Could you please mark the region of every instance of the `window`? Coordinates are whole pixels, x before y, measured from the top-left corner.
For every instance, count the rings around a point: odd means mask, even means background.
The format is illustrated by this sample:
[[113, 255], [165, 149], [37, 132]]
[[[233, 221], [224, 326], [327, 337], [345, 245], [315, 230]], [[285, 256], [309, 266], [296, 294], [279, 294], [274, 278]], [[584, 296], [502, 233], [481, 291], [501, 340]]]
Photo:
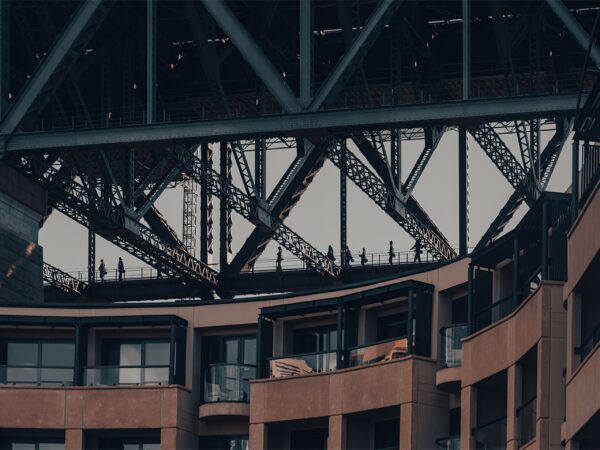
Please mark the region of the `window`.
[[8, 439], [7, 442], [0, 442], [0, 450], [64, 450], [65, 448], [64, 442], [56, 440], [56, 441], [51, 440], [37, 441], [32, 440], [28, 439], [27, 440], [15, 439]]
[[72, 384], [74, 373], [74, 343], [69, 341], [8, 340], [0, 343], [0, 382], [11, 384], [56, 384], [61, 385]]
[[299, 354], [309, 353], [330, 352], [337, 350], [337, 331], [335, 327], [329, 326], [331, 327], [325, 327], [301, 329], [294, 330], [293, 341], [293, 354]]
[[377, 340], [379, 341], [401, 337], [405, 337], [407, 333], [407, 313], [404, 312], [387, 316], [381, 317], [377, 319]]
[[248, 450], [248, 436], [207, 436], [199, 438], [199, 448], [202, 450]]
[[136, 439], [102, 439], [99, 443], [99, 449], [102, 450], [160, 450], [160, 444], [157, 440], [143, 439], [144, 440]]

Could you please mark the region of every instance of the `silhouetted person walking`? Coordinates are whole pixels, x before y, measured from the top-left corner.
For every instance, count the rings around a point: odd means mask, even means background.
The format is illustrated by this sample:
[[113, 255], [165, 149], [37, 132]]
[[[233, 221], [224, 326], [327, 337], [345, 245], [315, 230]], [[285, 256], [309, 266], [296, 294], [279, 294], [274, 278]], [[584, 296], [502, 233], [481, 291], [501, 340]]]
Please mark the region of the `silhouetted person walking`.
[[335, 261], [336, 259], [334, 255], [334, 251], [331, 245], [328, 246], [327, 258], [331, 261]]
[[393, 263], [393, 259], [396, 257], [393, 245], [393, 241], [390, 241], [389, 246], [389, 253], [388, 251], [389, 257], [389, 264], [392, 265]]
[[99, 267], [99, 274], [102, 281], [105, 281], [105, 277], [107, 273], [106, 267], [104, 262], [102, 258]]
[[282, 249], [279, 245], [276, 260], [276, 271], [278, 272], [282, 272], [282, 263], [283, 259], [282, 254]]
[[349, 267], [351, 262], [354, 262], [354, 259], [350, 250], [348, 246], [346, 246], [345, 253], [345, 266], [348, 267]]
[[119, 257], [118, 264], [118, 278], [119, 282], [123, 281], [124, 276], [125, 274], [125, 270], [123, 261], [121, 257]]
[[360, 255], [361, 261], [361, 265], [363, 268], [368, 261], [368, 260], [366, 256], [366, 252], [364, 246]]
[[422, 253], [420, 241], [418, 240], [416, 240], [414, 246], [410, 249], [413, 250], [414, 250], [414, 263], [421, 263], [421, 253]]

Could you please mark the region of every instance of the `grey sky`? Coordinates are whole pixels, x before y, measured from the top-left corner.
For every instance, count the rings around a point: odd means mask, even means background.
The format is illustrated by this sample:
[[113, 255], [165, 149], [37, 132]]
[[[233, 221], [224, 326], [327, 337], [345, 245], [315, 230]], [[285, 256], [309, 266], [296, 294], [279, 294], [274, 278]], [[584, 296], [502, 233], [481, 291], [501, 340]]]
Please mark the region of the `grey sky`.
[[[456, 131], [447, 131], [443, 137], [413, 193], [415, 197], [446, 236], [454, 247], [458, 247], [458, 183], [457, 158], [458, 136]], [[337, 252], [339, 247], [339, 171], [331, 162], [327, 161], [286, 221], [289, 226], [324, 253], [330, 243]], [[348, 184], [348, 244], [355, 255], [364, 246], [368, 252], [386, 252], [389, 240], [393, 240], [396, 250], [407, 250], [415, 243], [405, 232], [349, 180]], [[474, 246], [512, 191], [512, 187], [469, 135], [469, 195], [470, 221], [469, 246]], [[87, 230], [55, 210], [40, 231], [40, 243], [44, 249], [44, 260], [67, 271], [84, 269], [87, 264]], [[175, 230], [181, 235], [182, 225], [182, 187], [166, 190], [157, 202], [157, 206]], [[295, 150], [274, 150], [267, 152], [267, 190], [271, 189], [293, 159]], [[103, 258], [109, 268], [114, 268], [120, 255], [128, 268], [144, 266], [142, 262], [102, 239], [97, 238], [97, 260]], [[570, 138], [566, 143], [549, 186], [550, 190], [564, 192], [570, 184]], [[402, 147], [402, 177], [406, 177], [422, 149], [422, 141], [404, 141]], [[234, 253], [238, 250], [254, 227], [234, 212], [233, 243]], [[214, 247], [216, 260], [218, 249], [218, 202], [215, 200], [215, 236]], [[276, 252], [277, 244], [271, 241], [262, 259], [273, 259]], [[516, 140], [513, 136], [504, 135], [505, 141], [519, 159]], [[552, 132], [543, 132], [542, 137], [542, 149], [551, 136]], [[240, 187], [237, 168], [233, 167], [234, 181]], [[292, 255], [284, 253], [286, 263], [296, 258]], [[253, 164], [253, 153], [248, 155], [249, 164]], [[517, 217], [521, 217], [525, 210], [523, 206]], [[214, 166], [218, 168], [218, 150]], [[350, 145], [351, 150], [358, 156], [358, 152]]]

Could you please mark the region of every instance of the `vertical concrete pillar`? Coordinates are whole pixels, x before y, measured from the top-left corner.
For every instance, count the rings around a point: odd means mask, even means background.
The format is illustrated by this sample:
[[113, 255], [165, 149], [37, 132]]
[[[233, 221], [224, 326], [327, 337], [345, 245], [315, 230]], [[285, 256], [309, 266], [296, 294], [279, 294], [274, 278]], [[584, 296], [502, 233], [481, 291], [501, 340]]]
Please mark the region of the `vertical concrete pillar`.
[[249, 429], [249, 450], [267, 450], [267, 428], [265, 423], [251, 423]]
[[416, 449], [417, 437], [416, 404], [412, 402], [403, 403], [400, 408], [400, 449]]
[[517, 365], [513, 365], [508, 368], [507, 375], [507, 419], [506, 438], [507, 442], [506, 446], [507, 450], [517, 450], [520, 446], [520, 431], [516, 415], [517, 408], [521, 405], [522, 395], [522, 375], [521, 367]]
[[471, 430], [476, 425], [477, 417], [477, 388], [471, 385], [462, 388], [461, 393], [461, 422], [460, 445], [461, 450], [470, 450], [475, 448]]
[[561, 443], [560, 428], [565, 416], [565, 380], [563, 376], [563, 371], [565, 367], [565, 339], [561, 337], [542, 337], [538, 345], [537, 401], [536, 410], [537, 414], [536, 429], [536, 436], [539, 448], [550, 449], [561, 449]]
[[581, 311], [582, 307], [581, 302], [581, 295], [576, 291], [570, 293], [567, 302], [567, 323], [566, 352], [567, 356], [566, 365], [566, 376], [568, 380], [572, 376], [580, 361], [580, 356], [574, 353], [574, 349], [580, 346], [581, 342]]
[[83, 435], [83, 430], [79, 429], [66, 429], [65, 432], [65, 450], [84, 450]]
[[338, 450], [346, 448], [346, 418], [342, 415], [334, 415], [329, 417], [329, 426], [327, 444], [327, 450]]
[[178, 430], [175, 428], [162, 428], [160, 436], [160, 446], [161, 450], [178, 450], [177, 433]]

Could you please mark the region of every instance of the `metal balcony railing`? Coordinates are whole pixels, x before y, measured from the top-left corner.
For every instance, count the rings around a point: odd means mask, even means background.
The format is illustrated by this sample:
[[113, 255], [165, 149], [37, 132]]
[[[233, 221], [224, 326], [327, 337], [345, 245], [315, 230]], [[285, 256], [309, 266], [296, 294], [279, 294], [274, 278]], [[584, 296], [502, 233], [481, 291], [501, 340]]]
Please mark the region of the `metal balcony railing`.
[[581, 208], [587, 200], [600, 178], [600, 145], [591, 145], [584, 146], [583, 161], [580, 173], [580, 177], [579, 181], [580, 185], [579, 190], [580, 194], [579, 205]]
[[461, 339], [468, 335], [468, 326], [465, 322], [458, 324], [454, 324], [440, 329], [440, 364], [442, 368], [457, 367], [462, 365], [462, 346]]
[[89, 386], [104, 386], [127, 385], [169, 385], [169, 366], [163, 365], [158, 365], [154, 366], [106, 366], [84, 367], [84, 385]]
[[575, 349], [575, 353], [580, 354], [583, 361], [586, 357], [600, 341], [600, 322], [594, 328], [582, 341], [582, 345]]
[[256, 378], [256, 366], [252, 365], [232, 364], [212, 364], [207, 367], [205, 374], [204, 387], [204, 403], [223, 402], [243, 402], [248, 403], [250, 400], [250, 380]]
[[478, 450], [506, 450], [506, 417], [502, 417], [478, 426], [472, 429], [472, 434], [475, 439], [475, 448]]
[[473, 318], [473, 330], [474, 332], [484, 328], [489, 325], [498, 321], [510, 314], [516, 307], [514, 300], [513, 293], [492, 303], [486, 307], [474, 313]]
[[19, 385], [50, 385], [69, 386], [73, 385], [74, 377], [74, 371], [73, 367], [55, 366], [10, 365], [0, 365], [0, 384]]
[[536, 434], [536, 398], [535, 396], [521, 405], [516, 411], [516, 415], [519, 426], [520, 445], [522, 446], [535, 438]]
[[389, 361], [400, 358], [407, 355], [408, 351], [407, 347], [408, 343], [406, 337], [401, 337], [353, 347], [347, 349], [347, 362], [348, 367], [377, 363], [383, 361]]
[[443, 437], [436, 440], [436, 444], [437, 450], [460, 450], [460, 436], [446, 436], [448, 437]]
[[273, 358], [269, 358], [269, 372], [271, 378], [307, 374], [309, 373], [333, 371], [337, 369], [337, 351], [329, 351], [327, 352], [319, 352], [303, 354], [299, 354]]

